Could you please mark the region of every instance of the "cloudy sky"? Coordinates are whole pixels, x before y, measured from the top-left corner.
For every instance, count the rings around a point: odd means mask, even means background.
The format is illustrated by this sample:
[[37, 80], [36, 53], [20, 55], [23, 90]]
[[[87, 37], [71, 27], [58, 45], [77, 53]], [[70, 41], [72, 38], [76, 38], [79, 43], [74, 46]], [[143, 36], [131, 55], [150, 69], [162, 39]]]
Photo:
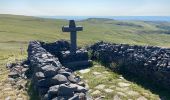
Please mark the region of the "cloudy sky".
[[22, 15], [41, 16], [170, 16], [170, 0], [0, 0], [0, 14], [13, 14]]

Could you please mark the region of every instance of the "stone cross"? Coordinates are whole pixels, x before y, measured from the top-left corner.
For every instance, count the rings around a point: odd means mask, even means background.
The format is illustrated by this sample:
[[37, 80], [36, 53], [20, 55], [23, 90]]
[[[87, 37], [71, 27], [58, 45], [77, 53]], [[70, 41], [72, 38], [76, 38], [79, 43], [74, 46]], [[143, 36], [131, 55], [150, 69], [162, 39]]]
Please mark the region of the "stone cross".
[[69, 22], [69, 26], [63, 26], [62, 29], [63, 32], [70, 32], [71, 37], [70, 35], [71, 43], [71, 50], [69, 50], [73, 53], [75, 53], [77, 48], [77, 42], [76, 44], [77, 40], [77, 31], [82, 31], [83, 29], [84, 28], [80, 26], [76, 26], [75, 21], [74, 20], [70, 20]]

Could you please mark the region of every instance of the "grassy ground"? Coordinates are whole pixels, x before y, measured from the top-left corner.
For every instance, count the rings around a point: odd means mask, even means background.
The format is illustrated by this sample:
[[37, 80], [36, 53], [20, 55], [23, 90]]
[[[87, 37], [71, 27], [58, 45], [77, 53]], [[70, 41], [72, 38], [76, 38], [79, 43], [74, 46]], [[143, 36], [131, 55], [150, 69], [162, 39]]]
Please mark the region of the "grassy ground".
[[[7, 95], [12, 95], [11, 99], [12, 98], [16, 98], [19, 95], [15, 92], [15, 88], [11, 87], [12, 89], [13, 90], [8, 90], [12, 93], [4, 92], [5, 87], [6, 88], [10, 86], [4, 84], [8, 83], [7, 78], [8, 71], [5, 67], [6, 63], [11, 61], [15, 61], [17, 59], [22, 59], [27, 57], [27, 53], [26, 53], [28, 42], [31, 40], [41, 40], [49, 42], [61, 39], [64, 39], [69, 40], [69, 33], [62, 33], [61, 28], [64, 25], [68, 25], [68, 21], [64, 20], [46, 19], [25, 16], [3, 15], [0, 14], [0, 91], [4, 91], [0, 93], [0, 100], [5, 98], [9, 96]], [[148, 22], [140, 21], [120, 21], [101, 19], [90, 19], [86, 20], [77, 22], [78, 25], [82, 25], [84, 27], [84, 31], [78, 33], [78, 45], [81, 46], [88, 45], [90, 44], [101, 40], [110, 42], [115, 43], [123, 43], [143, 45], [152, 45], [166, 47], [170, 47], [170, 35], [166, 34], [162, 34], [168, 32], [169, 32], [168, 28], [170, 25], [170, 23], [165, 23], [167, 22], [161, 23]], [[21, 92], [19, 96], [23, 95], [23, 99], [24, 97], [29, 95], [27, 93], [23, 93]], [[24, 51], [21, 53], [22, 49]], [[157, 26], [161, 26], [162, 27], [157, 27]]]
[[[97, 63], [95, 63], [93, 67], [89, 68], [90, 71], [85, 73], [81, 73], [81, 71], [77, 71], [76, 73], [82, 77], [88, 84], [90, 89], [90, 94], [92, 95], [93, 99], [102, 97], [102, 100], [120, 100], [118, 99], [113, 99], [117, 97], [123, 100], [137, 100], [140, 98], [146, 98], [140, 100], [158, 100], [160, 99], [159, 94], [153, 93], [148, 89], [141, 86], [133, 82], [131, 82], [124, 78], [119, 74], [115, 73], [109, 69], [108, 69], [101, 65]], [[109, 90], [110, 90], [110, 92], [106, 91]]]

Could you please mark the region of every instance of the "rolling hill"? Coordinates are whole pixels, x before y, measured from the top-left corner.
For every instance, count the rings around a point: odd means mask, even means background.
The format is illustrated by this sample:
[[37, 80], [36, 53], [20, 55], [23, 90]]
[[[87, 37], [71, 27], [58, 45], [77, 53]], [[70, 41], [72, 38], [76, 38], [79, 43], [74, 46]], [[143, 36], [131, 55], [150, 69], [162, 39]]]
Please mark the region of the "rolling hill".
[[[63, 33], [60, 28], [64, 25], [68, 25], [68, 21], [67, 20], [59, 19], [52, 19], [33, 17], [29, 16], [7, 15], [0, 14], [0, 85], [0, 90], [5, 87], [4, 85], [6, 82], [8, 71], [5, 67], [6, 63], [10, 61], [14, 61], [17, 59], [22, 59], [27, 57], [27, 53], [26, 53], [28, 42], [32, 40], [40, 40], [48, 42], [64, 39], [69, 40], [69, 33]], [[78, 33], [78, 44], [79, 46], [88, 45], [98, 41], [106, 41], [114, 43], [119, 43], [135, 45], [149, 45], [166, 47], [170, 47], [170, 23], [168, 22], [160, 22], [138, 21], [119, 21], [110, 19], [98, 18], [91, 18], [84, 20], [76, 22], [78, 23], [76, 24], [81, 25], [84, 27], [84, 31]], [[11, 91], [11, 94], [15, 95], [15, 91]], [[0, 97], [4, 97], [7, 95], [4, 95], [0, 94]], [[24, 50], [24, 53], [21, 53], [21, 50]]]

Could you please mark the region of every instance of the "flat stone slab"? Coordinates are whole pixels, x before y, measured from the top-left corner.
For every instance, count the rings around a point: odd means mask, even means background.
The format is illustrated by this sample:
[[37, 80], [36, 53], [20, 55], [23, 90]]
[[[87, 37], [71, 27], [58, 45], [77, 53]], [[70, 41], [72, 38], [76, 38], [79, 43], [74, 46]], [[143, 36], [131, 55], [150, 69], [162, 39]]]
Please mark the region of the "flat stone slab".
[[148, 99], [142, 96], [138, 98], [136, 99], [138, 100], [148, 100]]
[[103, 90], [107, 93], [112, 93], [114, 91], [111, 89], [105, 89]]
[[97, 76], [102, 74], [103, 73], [97, 72], [93, 72], [93, 75]]
[[119, 88], [121, 87], [116, 87], [117, 92], [118, 91], [120, 91], [124, 92], [129, 90], [129, 87]]
[[123, 87], [128, 87], [132, 84], [121, 82], [120, 83], [119, 81], [118, 86]]
[[84, 74], [90, 72], [90, 69], [85, 69], [78, 71], [82, 74]]
[[103, 90], [105, 87], [105, 85], [104, 84], [101, 84], [97, 86], [94, 88], [97, 89]]
[[127, 92], [127, 94], [131, 96], [139, 96], [139, 93], [135, 91], [131, 91], [133, 90]]
[[101, 91], [97, 90], [96, 90], [90, 94], [95, 95], [100, 95], [101, 93]]

